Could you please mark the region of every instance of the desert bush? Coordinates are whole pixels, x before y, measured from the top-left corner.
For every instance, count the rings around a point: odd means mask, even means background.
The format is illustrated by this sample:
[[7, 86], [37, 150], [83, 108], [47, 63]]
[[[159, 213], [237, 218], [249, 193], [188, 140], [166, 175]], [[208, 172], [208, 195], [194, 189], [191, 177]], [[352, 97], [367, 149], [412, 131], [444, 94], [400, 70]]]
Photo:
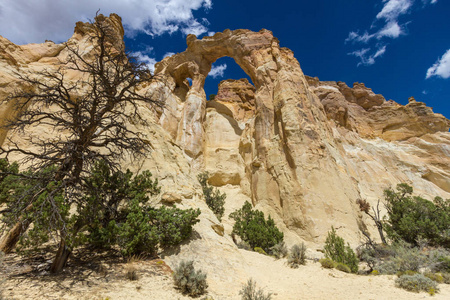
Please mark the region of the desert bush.
[[163, 206], [159, 208], [154, 208], [150, 206], [148, 194], [155, 195], [159, 193], [158, 181], [151, 179], [152, 173], [145, 171], [135, 176], [128, 170], [124, 172], [118, 171], [112, 172], [104, 162], [98, 162], [86, 182], [87, 189], [84, 199], [87, 204], [79, 212], [84, 219], [87, 233], [85, 238], [89, 244], [99, 247], [109, 247], [118, 245], [123, 255], [130, 255], [142, 253], [155, 254], [158, 248], [178, 244], [189, 237], [192, 231], [192, 227], [198, 222], [200, 211], [191, 209], [183, 210], [173, 207], [167, 208]]
[[364, 244], [357, 248], [357, 253], [358, 257], [362, 262], [366, 263], [369, 268], [369, 273], [373, 270], [385, 259], [395, 254], [395, 253], [392, 249], [392, 247], [386, 244]]
[[403, 275], [397, 278], [395, 282], [397, 286], [406, 290], [416, 292], [424, 291], [435, 294], [433, 293], [438, 291], [437, 283], [421, 274], [416, 274], [412, 275]]
[[413, 271], [418, 272], [420, 268], [426, 264], [426, 256], [422, 253], [420, 249], [407, 244], [403, 242], [395, 243], [390, 246], [391, 251], [391, 255], [383, 259], [378, 261], [376, 268], [383, 274], [395, 274], [400, 271], [400, 272], [404, 272], [409, 270]]
[[266, 252], [269, 252], [271, 247], [282, 241], [284, 236], [282, 232], [275, 226], [273, 219], [269, 216], [267, 220], [265, 218], [263, 212], [252, 209], [252, 205], [246, 201], [242, 208], [230, 214], [230, 218], [235, 220], [232, 233], [240, 237], [244, 241], [250, 244], [251, 248], [260, 247]]
[[128, 280], [133, 281], [135, 281], [139, 279], [138, 271], [135, 265], [132, 264], [128, 264], [125, 268], [125, 276]]
[[200, 270], [195, 270], [193, 263], [193, 261], [181, 261], [174, 271], [173, 275], [175, 286], [183, 293], [194, 297], [201, 295], [205, 293], [208, 287], [206, 280], [207, 275]]
[[450, 273], [441, 273], [441, 274], [443, 278], [443, 283], [448, 284], [450, 284]]
[[220, 222], [224, 212], [224, 205], [226, 197], [226, 193], [221, 193], [217, 188], [215, 189], [210, 185], [208, 184], [209, 172], [203, 172], [198, 175], [198, 179], [202, 187], [203, 192], [207, 206], [211, 209]]
[[407, 270], [405, 271], [399, 271], [396, 273], [397, 277], [402, 277], [400, 276], [406, 275], [413, 276], [411, 275], [420, 274], [418, 273], [420, 272], [411, 270]]
[[370, 275], [372, 275], [376, 276], [380, 274], [378, 270], [372, 270], [370, 273]]
[[450, 273], [450, 251], [446, 250], [445, 248], [439, 247], [429, 251], [428, 255], [428, 259], [429, 261], [428, 265], [431, 270], [435, 272], [445, 272]]
[[252, 280], [254, 279], [249, 279], [245, 285], [243, 287], [239, 293], [242, 297], [241, 299], [244, 300], [268, 300], [272, 299], [272, 295], [271, 293], [265, 294], [263, 290], [262, 289], [258, 289], [257, 290], [255, 281]]
[[336, 263], [332, 260], [328, 258], [323, 258], [318, 261], [320, 262], [322, 267], [324, 268], [333, 269], [336, 265]]
[[253, 250], [256, 252], [260, 254], [266, 255], [268, 254], [264, 251], [265, 250], [259, 247], [255, 247]]
[[442, 274], [429, 272], [425, 272], [427, 273], [422, 274], [426, 277], [436, 282], [437, 283], [444, 283], [444, 276], [443, 278]]
[[152, 219], [152, 223], [156, 228], [159, 238], [159, 242], [162, 247], [176, 245], [180, 243], [191, 235], [193, 226], [200, 220], [197, 218], [200, 214], [200, 209], [190, 209], [184, 210], [173, 207], [168, 208], [163, 206], [150, 212]]
[[358, 270], [358, 265], [359, 261], [355, 253], [351, 248], [348, 243], [345, 247], [345, 242], [343, 238], [339, 237], [336, 232], [333, 226], [332, 230], [328, 232], [328, 235], [326, 239], [324, 249], [326, 257], [331, 259], [336, 262], [341, 263], [348, 265], [353, 273], [356, 273]]
[[384, 190], [385, 206], [387, 210], [387, 215], [383, 222], [383, 226], [389, 238], [395, 241], [403, 240], [418, 247], [420, 239], [426, 240], [431, 245], [450, 248], [450, 199], [444, 200], [440, 197], [436, 197], [433, 202], [417, 196], [412, 196], [413, 188], [405, 183], [397, 185], [396, 190], [388, 189]]
[[271, 246], [269, 253], [273, 256], [278, 259], [285, 257], [288, 255], [288, 250], [286, 245], [284, 241], [282, 241], [272, 247]]
[[252, 251], [255, 249], [252, 249], [249, 243], [245, 241], [241, 241], [243, 240], [239, 241], [238, 240], [236, 244], [239, 249], [243, 249], [248, 251]]
[[339, 270], [346, 273], [351, 273], [351, 269], [345, 264], [341, 263], [337, 263], [335, 268], [338, 270]]
[[291, 268], [298, 268], [300, 264], [301, 265], [304, 265], [306, 262], [306, 249], [307, 249], [304, 243], [300, 244], [302, 245], [297, 245], [297, 244], [292, 247], [288, 257], [288, 263]]

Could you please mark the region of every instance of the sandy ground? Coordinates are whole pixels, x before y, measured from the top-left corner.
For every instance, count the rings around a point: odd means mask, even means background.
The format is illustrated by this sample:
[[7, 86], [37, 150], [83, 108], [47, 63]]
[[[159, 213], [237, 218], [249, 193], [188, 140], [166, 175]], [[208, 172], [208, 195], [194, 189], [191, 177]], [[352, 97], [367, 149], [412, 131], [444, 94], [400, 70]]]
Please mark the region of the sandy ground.
[[[90, 262], [78, 263], [67, 268], [62, 274], [55, 276], [50, 275], [44, 270], [48, 267], [49, 261], [36, 261], [32, 262], [19, 260], [18, 256], [12, 255], [7, 257], [0, 273], [1, 287], [4, 299], [191, 299], [180, 294], [174, 287], [171, 275], [172, 270], [161, 260], [137, 260], [130, 262], [124, 262], [119, 259], [114, 259], [99, 257]], [[284, 259], [279, 260], [253, 252], [243, 250], [239, 250], [246, 262], [247, 271], [264, 291], [273, 293], [272, 299], [377, 299], [450, 299], [450, 285], [439, 284], [440, 292], [431, 297], [428, 293], [411, 293], [395, 287], [395, 276], [367, 276], [348, 274], [335, 270], [323, 269], [318, 262], [308, 261], [306, 265], [296, 269], [289, 268]], [[209, 296], [216, 300], [223, 299], [240, 299], [239, 292], [243, 285], [239, 280], [233, 281], [233, 274], [229, 274], [230, 281], [216, 282], [209, 278]], [[139, 279], [134, 281], [127, 279], [125, 273], [131, 267], [136, 268]]]

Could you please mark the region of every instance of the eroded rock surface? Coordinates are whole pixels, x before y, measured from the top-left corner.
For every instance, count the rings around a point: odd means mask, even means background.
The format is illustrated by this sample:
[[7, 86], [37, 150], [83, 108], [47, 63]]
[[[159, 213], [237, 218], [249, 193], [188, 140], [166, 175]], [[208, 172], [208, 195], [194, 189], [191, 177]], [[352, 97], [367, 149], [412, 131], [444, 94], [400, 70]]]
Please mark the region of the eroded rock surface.
[[382, 95], [378, 95], [361, 83], [355, 83], [351, 89], [343, 82], [326, 81], [322, 82], [317, 78], [307, 77], [308, 82], [314, 92], [320, 99], [325, 109], [328, 118], [334, 120], [338, 126], [341, 126], [356, 132], [363, 138], [372, 138], [379, 137], [388, 141], [397, 141], [406, 140], [413, 137], [419, 137], [429, 133], [444, 132], [448, 132], [450, 125], [450, 121], [440, 114], [435, 114], [430, 107], [427, 107], [425, 103], [416, 101], [414, 97], [410, 97], [408, 104], [404, 106], [397, 103], [392, 100], [386, 101]]
[[[259, 209], [272, 216], [285, 233], [289, 245], [304, 240], [310, 245], [321, 245], [332, 225], [354, 246], [361, 241], [360, 228], [367, 226], [376, 240], [376, 228], [359, 212], [355, 199], [363, 198], [374, 204], [382, 195], [383, 189], [404, 182], [412, 184], [417, 193], [429, 198], [436, 196], [450, 199], [450, 146], [449, 121], [420, 102], [413, 101], [403, 106], [376, 94], [362, 84], [356, 84], [351, 88], [341, 82], [324, 82], [304, 75], [291, 50], [281, 47], [270, 31], [227, 30], [199, 40], [191, 34], [187, 38], [187, 49], [156, 64], [156, 80], [138, 90], [166, 102], [163, 111], [156, 111], [147, 107], [140, 108], [150, 125], [133, 124], [153, 148], [144, 160], [123, 163], [134, 170], [149, 169], [159, 179], [162, 186], [162, 196], [154, 202], [175, 203], [181, 207], [198, 207], [202, 210], [201, 221], [196, 227], [196, 234], [190, 242], [180, 246], [179, 252], [168, 253], [167, 260], [172, 266], [181, 258], [199, 259], [206, 268], [224, 270], [211, 276], [221, 280], [227, 280], [227, 273], [238, 272], [240, 256], [229, 235], [232, 224], [227, 215], [248, 199]], [[67, 54], [64, 45], [47, 42], [43, 44], [18, 46], [2, 38], [0, 44], [0, 96], [4, 100], [14, 89], [23, 87], [18, 75], [32, 74], [44, 68], [56, 69]], [[253, 85], [246, 80], [225, 80], [220, 84], [218, 93], [213, 101], [207, 101], [203, 87], [213, 62], [224, 56], [232, 57], [251, 79]], [[223, 227], [204, 202], [196, 175], [204, 171], [210, 171], [210, 182], [228, 193]], [[78, 23], [74, 35], [68, 42], [78, 46], [89, 56], [89, 24]], [[108, 20], [116, 31], [118, 44], [123, 43], [123, 30], [118, 16], [112, 15]], [[11, 116], [11, 105], [3, 105], [0, 109], [0, 121]], [[237, 275], [244, 280], [249, 275], [242, 272]], [[7, 133], [3, 131], [1, 143]]]

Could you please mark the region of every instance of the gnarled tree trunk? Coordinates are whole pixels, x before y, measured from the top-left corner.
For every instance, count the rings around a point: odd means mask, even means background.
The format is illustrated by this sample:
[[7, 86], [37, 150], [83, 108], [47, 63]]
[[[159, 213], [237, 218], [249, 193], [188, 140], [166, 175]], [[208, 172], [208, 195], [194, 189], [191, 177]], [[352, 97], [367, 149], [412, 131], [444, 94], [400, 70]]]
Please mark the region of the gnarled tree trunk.
[[53, 262], [51, 266], [50, 272], [53, 273], [57, 273], [63, 270], [71, 253], [72, 253], [71, 249], [68, 247], [64, 239], [61, 239], [58, 251], [57, 252]]
[[15, 224], [7, 233], [2, 239], [0, 242], [0, 251], [4, 252], [5, 253], [10, 253], [14, 248], [20, 237], [27, 229], [30, 224], [30, 220], [26, 220], [24, 221], [20, 221]]

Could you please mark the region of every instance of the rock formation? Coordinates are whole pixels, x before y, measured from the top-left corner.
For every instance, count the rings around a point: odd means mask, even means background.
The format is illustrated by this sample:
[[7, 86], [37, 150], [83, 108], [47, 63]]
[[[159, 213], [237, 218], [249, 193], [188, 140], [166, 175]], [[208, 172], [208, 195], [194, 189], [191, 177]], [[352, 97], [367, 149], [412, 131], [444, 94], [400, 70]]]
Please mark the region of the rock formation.
[[[155, 81], [139, 90], [166, 101], [164, 109], [157, 112], [142, 106], [151, 124], [147, 127], [135, 124], [149, 142], [153, 149], [143, 161], [125, 163], [137, 169], [150, 169], [154, 175], [160, 178], [163, 202], [176, 202], [185, 207], [201, 207], [203, 220], [196, 227], [200, 237], [183, 246], [180, 256], [187, 252], [211, 264], [211, 269], [219, 265], [238, 266], [239, 258], [230, 255], [236, 249], [229, 236], [231, 224], [226, 215], [247, 200], [251, 201], [256, 207], [271, 215], [286, 234], [289, 243], [305, 240], [310, 244], [322, 244], [328, 231], [333, 224], [340, 234], [354, 246], [361, 241], [360, 229], [366, 226], [377, 239], [375, 227], [359, 211], [354, 201], [362, 197], [373, 204], [382, 196], [382, 190], [404, 181], [414, 186], [416, 192], [426, 197], [439, 196], [450, 199], [450, 121], [441, 115], [435, 114], [424, 103], [413, 101], [403, 106], [374, 93], [362, 83], [355, 83], [352, 89], [342, 82], [324, 82], [304, 75], [291, 50], [281, 47], [270, 31], [226, 30], [213, 36], [198, 39], [193, 35], [187, 36], [187, 49], [156, 64]], [[0, 98], [5, 99], [14, 89], [22, 88], [19, 75], [29, 74], [45, 68], [56, 69], [66, 54], [63, 44], [46, 43], [18, 46], [1, 37], [0, 42]], [[247, 73], [254, 85], [245, 80], [226, 80], [220, 83], [218, 94], [213, 101], [207, 101], [203, 86], [213, 63], [222, 56], [230, 56]], [[228, 194], [224, 222], [225, 234], [217, 234], [219, 222], [203, 202], [196, 175], [205, 170], [211, 173], [210, 183], [219, 187]], [[73, 37], [68, 41], [89, 53], [89, 24], [77, 23]], [[122, 43], [123, 29], [118, 16], [110, 15], [109, 20], [117, 33], [117, 43]], [[11, 105], [3, 104], [0, 109], [0, 121], [11, 116]], [[2, 143], [7, 133], [2, 132], [0, 138]], [[214, 257], [208, 255], [209, 251], [216, 253]]]

